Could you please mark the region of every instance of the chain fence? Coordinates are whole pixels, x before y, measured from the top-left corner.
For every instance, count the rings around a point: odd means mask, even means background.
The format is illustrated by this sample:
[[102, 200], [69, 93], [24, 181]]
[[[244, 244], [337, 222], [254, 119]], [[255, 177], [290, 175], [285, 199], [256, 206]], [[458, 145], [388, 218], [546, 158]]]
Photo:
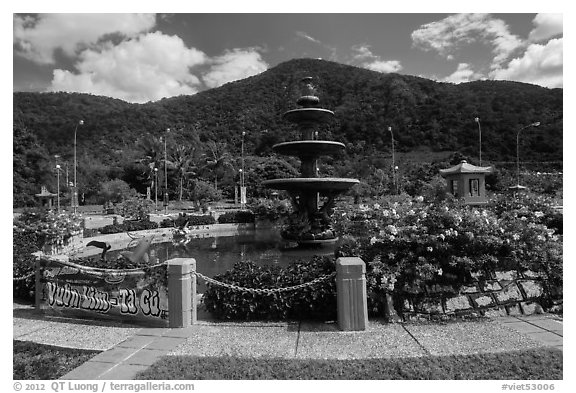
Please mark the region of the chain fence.
[[[154, 265], [139, 267], [141, 268], [123, 269], [104, 269], [117, 274], [134, 272], [143, 271], [141, 270], [151, 269], [166, 265], [166, 262], [162, 262]], [[84, 274], [89, 275], [93, 275], [98, 276], [103, 273], [96, 270], [100, 268], [94, 268], [86, 266], [80, 267], [75, 267]], [[13, 277], [13, 281], [22, 281], [27, 279], [35, 275], [35, 271], [27, 275], [19, 277]]]
[[33, 272], [29, 274], [24, 276], [18, 277], [13, 277], [13, 281], [22, 281], [27, 279], [35, 275], [35, 272]]
[[221, 282], [197, 272], [190, 272], [191, 276], [196, 276], [202, 279], [206, 282], [214, 285], [230, 289], [232, 290], [257, 294], [271, 295], [275, 293], [289, 292], [313, 286], [322, 282], [330, 280], [336, 276], [336, 272], [327, 275], [323, 275], [309, 282], [288, 287], [280, 288], [251, 288], [243, 287], [232, 284]]

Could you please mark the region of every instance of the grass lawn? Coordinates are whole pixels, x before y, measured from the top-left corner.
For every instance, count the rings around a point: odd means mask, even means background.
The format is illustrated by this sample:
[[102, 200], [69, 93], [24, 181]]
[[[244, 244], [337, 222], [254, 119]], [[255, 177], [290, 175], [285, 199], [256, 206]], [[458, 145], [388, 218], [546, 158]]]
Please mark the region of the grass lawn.
[[561, 350], [540, 348], [541, 349], [493, 354], [484, 354], [460, 356], [430, 357], [394, 359], [334, 360], [279, 359], [275, 358], [253, 359], [243, 359], [232, 357], [208, 357], [174, 356], [164, 357], [147, 369], [137, 375], [135, 379], [156, 380], [289, 380], [339, 379], [352, 380], [356, 379], [393, 380], [519, 380], [555, 380], [563, 378], [563, 354]]
[[57, 379], [79, 366], [100, 352], [95, 350], [72, 349], [29, 342], [13, 340], [13, 380], [50, 380]]

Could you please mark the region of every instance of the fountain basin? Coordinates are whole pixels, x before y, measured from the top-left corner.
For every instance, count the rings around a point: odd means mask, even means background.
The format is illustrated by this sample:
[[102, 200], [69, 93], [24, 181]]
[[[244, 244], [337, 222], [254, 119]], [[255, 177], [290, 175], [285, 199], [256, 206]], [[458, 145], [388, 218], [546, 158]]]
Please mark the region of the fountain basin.
[[284, 118], [288, 121], [299, 124], [308, 123], [321, 123], [329, 121], [334, 118], [334, 112], [326, 109], [318, 108], [299, 108], [297, 109], [291, 110], [284, 113]]
[[273, 146], [273, 150], [278, 154], [301, 157], [317, 157], [323, 155], [332, 155], [344, 150], [346, 146], [342, 143], [332, 141], [307, 140], [303, 141], [296, 141], [280, 143]]
[[356, 179], [340, 178], [291, 178], [287, 179], [276, 179], [265, 181], [261, 183], [267, 187], [280, 190], [297, 191], [303, 190], [312, 191], [345, 191], [349, 189], [360, 182]]

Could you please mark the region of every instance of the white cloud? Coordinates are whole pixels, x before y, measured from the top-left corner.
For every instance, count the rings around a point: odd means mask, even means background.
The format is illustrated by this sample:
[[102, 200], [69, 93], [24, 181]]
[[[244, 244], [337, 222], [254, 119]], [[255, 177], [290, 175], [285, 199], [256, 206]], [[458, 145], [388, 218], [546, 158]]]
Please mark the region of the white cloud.
[[15, 15], [13, 19], [13, 41], [15, 45], [15, 53], [41, 64], [54, 64], [54, 52], [60, 48], [67, 56], [74, 56], [77, 51], [97, 43], [102, 37], [111, 34], [119, 34], [125, 37], [133, 37], [143, 32], [151, 30], [155, 25], [156, 19], [154, 14], [41, 14], [37, 16], [23, 16]]
[[441, 20], [423, 25], [412, 33], [413, 45], [427, 51], [435, 51], [449, 59], [454, 59], [454, 52], [462, 46], [471, 44], [478, 41], [491, 45], [494, 56], [492, 67], [496, 68], [510, 56], [514, 51], [522, 46], [522, 42], [517, 36], [510, 33], [508, 26], [503, 20], [494, 18], [486, 14], [455, 14]]
[[357, 45], [352, 47], [353, 52], [352, 59], [354, 64], [367, 69], [384, 73], [399, 72], [403, 68], [399, 60], [383, 60], [378, 56], [373, 54], [369, 45]]
[[188, 48], [178, 36], [168, 36], [156, 31], [122, 42], [116, 46], [108, 43], [98, 50], [86, 49], [80, 55], [80, 60], [76, 64], [77, 74], [61, 69], [55, 70], [50, 90], [83, 92], [109, 96], [132, 102], [144, 102], [182, 94], [195, 94], [200, 83], [198, 78], [190, 72], [190, 68], [205, 63], [207, 59], [204, 53], [193, 48]]
[[479, 79], [483, 76], [474, 72], [469, 63], [460, 63], [458, 66], [456, 71], [450, 75], [444, 78], [443, 81], [447, 82], [456, 83], [456, 84], [461, 83], [468, 82]]
[[268, 64], [263, 60], [256, 48], [250, 48], [246, 49], [235, 49], [227, 52], [222, 55], [211, 60], [211, 69], [202, 76], [204, 83], [211, 88], [220, 86], [226, 83], [244, 78], [258, 74], [264, 71], [268, 68]]
[[552, 88], [563, 86], [563, 38], [549, 40], [546, 44], [530, 44], [523, 55], [510, 61], [506, 68], [497, 69], [491, 72], [490, 76], [495, 79], [511, 80], [535, 84]]
[[371, 52], [370, 47], [369, 45], [357, 45], [352, 47], [353, 52], [357, 52], [352, 57], [356, 60], [373, 59], [377, 57]]
[[364, 63], [364, 67], [371, 70], [380, 72], [385, 73], [398, 72], [403, 68], [399, 61], [395, 60], [388, 61], [375, 61], [368, 63]]
[[296, 34], [297, 35], [300, 37], [317, 44], [322, 45], [323, 45], [321, 41], [312, 37], [306, 33], [305, 32], [297, 31]]
[[534, 28], [530, 33], [528, 39], [533, 42], [537, 42], [563, 34], [563, 14], [537, 14], [532, 23], [536, 26]]

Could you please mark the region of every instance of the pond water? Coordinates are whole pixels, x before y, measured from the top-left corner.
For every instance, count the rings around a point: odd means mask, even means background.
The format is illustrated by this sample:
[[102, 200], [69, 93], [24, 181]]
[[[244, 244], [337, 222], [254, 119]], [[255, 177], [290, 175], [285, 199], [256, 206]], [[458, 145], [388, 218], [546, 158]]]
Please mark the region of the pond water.
[[[153, 243], [150, 248], [150, 257], [156, 257], [160, 263], [173, 258], [195, 258], [198, 272], [207, 276], [212, 277], [232, 269], [235, 263], [242, 261], [251, 261], [260, 265], [269, 265], [286, 266], [293, 262], [300, 260], [308, 261], [314, 255], [334, 255], [335, 244], [314, 248], [307, 248], [295, 247], [283, 240], [277, 230], [263, 229], [246, 231], [234, 236], [229, 235], [194, 238], [187, 238], [185, 242], [173, 242]], [[198, 281], [198, 291], [203, 292], [205, 287], [202, 279]], [[111, 252], [111, 258], [116, 252]]]

